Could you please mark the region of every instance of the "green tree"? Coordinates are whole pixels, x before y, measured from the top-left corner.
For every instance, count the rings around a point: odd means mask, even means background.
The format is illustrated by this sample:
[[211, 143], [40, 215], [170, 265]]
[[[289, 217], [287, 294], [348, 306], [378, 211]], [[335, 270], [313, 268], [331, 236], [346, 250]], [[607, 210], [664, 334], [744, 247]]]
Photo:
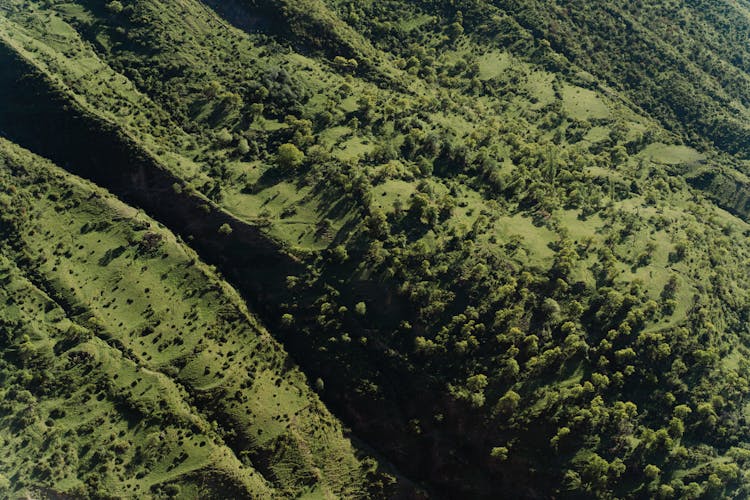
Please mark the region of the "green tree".
[[325, 385], [323, 380], [321, 378], [317, 378], [314, 385], [315, 389], [317, 392], [321, 392], [325, 389]]
[[255, 119], [261, 117], [262, 117], [265, 108], [263, 104], [261, 103], [255, 103], [250, 106], [250, 113], [254, 120]]
[[657, 478], [661, 472], [661, 471], [657, 466], [652, 464], [648, 464], [644, 469], [644, 475], [648, 478], [652, 480]]
[[294, 317], [293, 315], [289, 313], [285, 313], [284, 315], [283, 313], [281, 320], [282, 324], [286, 327], [290, 327], [294, 322]]
[[247, 139], [243, 137], [238, 142], [237, 151], [239, 155], [243, 156], [247, 155], [250, 151], [250, 147]]
[[279, 167], [285, 170], [292, 170], [298, 168], [303, 162], [305, 158], [304, 153], [297, 148], [294, 144], [286, 143], [279, 147], [276, 158], [276, 162]]
[[357, 60], [352, 58], [353, 59], [348, 59], [340, 55], [335, 57], [333, 62], [335, 66], [343, 70], [350, 71], [354, 71], [358, 68], [359, 64]]
[[493, 447], [490, 454], [491, 457], [500, 461], [504, 461], [507, 460], [509, 451], [507, 447]]
[[348, 253], [346, 249], [343, 245], [339, 245], [333, 248], [331, 255], [333, 259], [337, 262], [342, 263], [346, 261], [349, 257]]
[[363, 316], [367, 313], [367, 308], [365, 302], [358, 302], [355, 306], [355, 311], [359, 316]]
[[502, 413], [507, 415], [511, 413], [517, 409], [521, 399], [519, 394], [512, 390], [508, 390], [504, 396], [499, 399], [497, 403], [495, 408], [497, 412]]
[[233, 139], [232, 135], [225, 127], [217, 132], [216, 137], [217, 141], [222, 145], [225, 146], [229, 145]]
[[122, 3], [118, 0], [114, 0], [106, 4], [106, 6], [107, 10], [108, 10], [114, 14], [118, 14], [122, 12], [124, 8]]

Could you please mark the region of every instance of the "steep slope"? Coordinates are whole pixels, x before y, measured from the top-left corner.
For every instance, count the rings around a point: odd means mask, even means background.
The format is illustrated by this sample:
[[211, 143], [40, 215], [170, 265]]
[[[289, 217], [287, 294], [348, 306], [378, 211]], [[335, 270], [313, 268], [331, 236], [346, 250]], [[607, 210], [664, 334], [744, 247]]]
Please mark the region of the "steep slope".
[[13, 491], [65, 492], [88, 496], [172, 496], [182, 488], [186, 497], [364, 496], [367, 492], [366, 470], [337, 424], [309, 388], [304, 377], [290, 362], [281, 348], [245, 309], [239, 297], [174, 236], [132, 208], [4, 140], [0, 145], [3, 215], [3, 366], [4, 387], [2, 471]]
[[[567, 2], [500, 0], [492, 1], [478, 0], [457, 5], [441, 1], [419, 2], [422, 13], [436, 20], [432, 27], [446, 26], [460, 12], [461, 28], [471, 40], [484, 47], [498, 44], [516, 46], [533, 46], [540, 53], [555, 54], [544, 61], [548, 68], [565, 73], [576, 67], [590, 72], [602, 83], [619, 90], [641, 109], [660, 121], [667, 128], [681, 134], [702, 147], [713, 145], [722, 150], [747, 156], [748, 85], [750, 81], [746, 40], [750, 31], [750, 13], [746, 2], [722, 1], [716, 2], [694, 1], [678, 3], [646, 1], [624, 4], [612, 2]], [[377, 6], [340, 1], [331, 1], [348, 21], [356, 23], [362, 29], [378, 33], [375, 39], [384, 40], [379, 48], [398, 53], [406, 46], [379, 35], [396, 35], [397, 24], [388, 24], [395, 11], [410, 16], [409, 8], [397, 1]], [[402, 29], [398, 34], [409, 34]]]
[[[2, 135], [107, 188], [170, 227], [233, 281], [318, 387], [324, 400], [358, 437], [437, 498], [493, 498], [511, 491], [517, 497], [687, 498], [747, 495], [748, 425], [748, 227], [744, 45], [745, 2], [636, 3], [460, 2], [251, 1], [201, 2], [197, 0], [33, 2], [8, 0], [0, 14], [3, 107], [0, 124]], [[280, 494], [300, 493], [308, 473], [255, 460], [257, 421], [236, 418], [230, 388], [210, 395], [229, 449], [248, 451], [251, 463]], [[214, 386], [204, 379], [234, 373], [224, 357], [181, 367], [171, 378], [188, 392]], [[317, 488], [347, 497], [365, 484], [348, 451], [346, 473], [324, 474]], [[92, 283], [78, 303], [97, 310], [117, 296]], [[138, 335], [127, 334], [119, 342], [139, 354]], [[191, 287], [180, 281], [166, 295]], [[151, 295], [133, 297], [144, 308]], [[278, 440], [293, 441], [289, 427]]]
[[3, 257], [3, 349], [7, 352], [2, 361], [3, 387], [2, 429], [3, 457], [2, 494], [12, 496], [25, 491], [44, 495], [62, 493], [76, 497], [139, 496], [150, 494], [167, 497], [179, 492], [188, 496], [222, 497], [226, 495], [272, 497], [273, 489], [252, 467], [244, 466], [222, 442], [208, 421], [195, 413], [184, 401], [185, 394], [164, 375], [142, 367], [91, 333], [90, 329], [71, 319], [57, 303], [26, 279], [24, 273]]
[[722, 150], [748, 157], [747, 135], [749, 75], [747, 39], [750, 28], [748, 5], [744, 2], [721, 1], [717, 2], [692, 1], [683, 3], [643, 2], [625, 5], [607, 4], [587, 5], [583, 2], [550, 8], [550, 2], [496, 2], [536, 34], [544, 33], [555, 48], [592, 73], [624, 90], [642, 107], [670, 128], [685, 133], [695, 144], [712, 144]]

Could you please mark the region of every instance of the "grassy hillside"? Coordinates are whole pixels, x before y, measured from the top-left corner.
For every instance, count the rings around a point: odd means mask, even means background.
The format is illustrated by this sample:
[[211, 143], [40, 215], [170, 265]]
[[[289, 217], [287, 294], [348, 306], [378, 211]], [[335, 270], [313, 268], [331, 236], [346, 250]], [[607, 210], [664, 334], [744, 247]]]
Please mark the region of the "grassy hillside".
[[168, 231], [138, 211], [120, 203], [105, 192], [67, 174], [43, 160], [4, 141], [0, 145], [3, 215], [3, 377], [2, 440], [6, 451], [2, 461], [3, 487], [13, 492], [45, 490], [110, 497], [151, 495], [193, 497], [365, 496], [366, 474], [374, 474], [374, 464], [363, 463], [343, 434], [339, 423], [328, 413], [284, 351], [251, 316], [236, 293]]
[[[135, 418], [113, 393], [135, 405], [148, 405], [182, 437], [187, 427], [204, 445], [194, 458], [189, 438], [164, 437], [166, 450], [129, 486], [169, 496], [177, 484], [190, 496], [201, 486], [219, 496], [412, 496], [491, 499], [502, 493], [531, 498], [741, 498], [748, 495], [748, 350], [750, 235], [746, 39], [750, 9], [744, 2], [557, 3], [544, 1], [384, 2], [253, 0], [6, 1], [0, 11], [0, 131], [7, 165], [5, 261], [12, 284], [38, 297], [18, 320], [36, 334], [7, 336], [6, 371], [15, 382], [41, 368], [16, 353], [50, 347], [71, 321], [89, 335], [51, 351], [45, 370], [80, 376], [65, 358], [93, 355], [97, 380], [76, 394], [24, 391], [50, 410], [95, 393], [119, 438], [136, 447], [153, 431], [126, 423]], [[127, 459], [88, 481], [94, 461], [81, 459], [103, 436], [78, 432], [79, 469], [41, 475], [8, 458], [0, 461], [11, 488], [95, 488], [126, 496]], [[6, 421], [8, 439], [43, 442], [43, 431]], [[19, 145], [112, 192], [136, 210], [20, 149]], [[326, 406], [351, 429], [359, 450], [377, 455], [380, 465], [352, 448]], [[47, 327], [48, 310], [61, 309], [63, 327]], [[302, 367], [293, 369], [278, 341]], [[222, 272], [244, 297], [219, 280]], [[326, 407], [307, 386], [312, 379]], [[43, 443], [25, 453], [45, 454]], [[161, 464], [185, 455], [180, 465]]]

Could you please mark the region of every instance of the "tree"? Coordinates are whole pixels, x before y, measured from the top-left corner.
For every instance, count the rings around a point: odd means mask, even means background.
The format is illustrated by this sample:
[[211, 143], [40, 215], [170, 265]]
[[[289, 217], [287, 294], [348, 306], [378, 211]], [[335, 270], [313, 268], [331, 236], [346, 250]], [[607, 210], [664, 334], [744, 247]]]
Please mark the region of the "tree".
[[661, 294], [661, 298], [665, 300], [674, 299], [676, 295], [678, 289], [679, 283], [678, 279], [676, 275], [671, 275], [668, 281], [665, 285], [663, 289]]
[[583, 467], [582, 475], [589, 484], [601, 487], [605, 487], [607, 483], [610, 466], [606, 460], [596, 453], [592, 453], [588, 458]]
[[289, 313], [285, 313], [284, 315], [283, 313], [281, 320], [282, 324], [286, 327], [290, 327], [294, 322], [294, 317], [293, 315]]
[[652, 479], [652, 480], [657, 478], [661, 472], [661, 470], [656, 466], [652, 464], [648, 464], [644, 469], [644, 474], [647, 478]]
[[263, 115], [265, 107], [262, 103], [255, 103], [250, 106], [250, 113], [254, 120], [255, 119], [260, 117]]
[[367, 310], [366, 305], [364, 302], [358, 302], [355, 306], [355, 311], [359, 316], [363, 316], [365, 315]]
[[244, 156], [250, 152], [250, 147], [248, 142], [246, 138], [242, 137], [238, 142], [237, 151], [239, 155]]
[[181, 492], [181, 488], [179, 484], [176, 484], [172, 483], [174, 484], [169, 484], [164, 487], [164, 492], [169, 498], [173, 498], [178, 497]]
[[495, 408], [497, 412], [505, 414], [509, 414], [516, 410], [519, 404], [521, 398], [519, 394], [512, 390], [509, 390], [497, 403]]
[[507, 447], [493, 447], [490, 454], [491, 457], [500, 461], [504, 461], [507, 460], [509, 451]]
[[669, 434], [672, 438], [677, 439], [681, 438], [684, 433], [685, 428], [682, 420], [674, 416], [670, 421], [669, 426]]
[[478, 374], [467, 378], [466, 386], [470, 391], [477, 392], [483, 391], [487, 387], [488, 383], [488, 379], [486, 375], [482, 374]]
[[318, 392], [323, 392], [323, 391], [325, 387], [324, 382], [321, 378], [317, 378], [315, 382], [315, 390]]
[[219, 228], [219, 233], [223, 235], [230, 235], [233, 231], [232, 227], [227, 223], [223, 223]]
[[459, 18], [457, 17], [456, 21], [448, 26], [447, 32], [449, 37], [454, 40], [458, 38], [464, 34], [464, 28]]
[[346, 249], [343, 245], [339, 245], [332, 249], [332, 256], [335, 261], [341, 263], [345, 262], [349, 257], [348, 253]]
[[678, 418], [683, 420], [689, 416], [692, 413], [692, 409], [688, 406], [684, 404], [676, 406], [673, 411], [674, 415]]
[[623, 146], [619, 145], [613, 148], [611, 152], [611, 160], [614, 165], [619, 165], [625, 162], [628, 158], [627, 150]]
[[287, 143], [280, 146], [277, 153], [276, 162], [279, 167], [285, 170], [291, 170], [295, 169], [301, 165], [305, 158], [304, 153], [297, 148], [294, 144]]
[[543, 302], [541, 309], [545, 316], [546, 321], [551, 322], [555, 322], [559, 316], [561, 312], [561, 308], [558, 302], [550, 297], [546, 297]]
[[223, 89], [221, 84], [215, 80], [211, 80], [207, 85], [204, 91], [204, 94], [207, 98], [212, 99], [216, 97], [221, 93]]
[[375, 238], [381, 239], [386, 237], [390, 230], [386, 214], [381, 210], [377, 209], [373, 209], [370, 216], [367, 220], [367, 224], [371, 235]]
[[348, 59], [339, 55], [334, 58], [333, 64], [342, 70], [349, 71], [354, 71], [358, 68], [359, 64], [357, 60], [352, 58]]
[[232, 134], [225, 128], [223, 128], [217, 132], [216, 137], [217, 141], [224, 146], [229, 145], [233, 139]]
[[117, 0], [112, 1], [107, 4], [106, 3], [106, 7], [111, 13], [115, 14], [118, 14], [122, 12], [124, 8], [122, 3]]
[[424, 224], [433, 224], [437, 218], [437, 209], [431, 205], [429, 198], [423, 194], [417, 193], [411, 198], [409, 212], [412, 216]]

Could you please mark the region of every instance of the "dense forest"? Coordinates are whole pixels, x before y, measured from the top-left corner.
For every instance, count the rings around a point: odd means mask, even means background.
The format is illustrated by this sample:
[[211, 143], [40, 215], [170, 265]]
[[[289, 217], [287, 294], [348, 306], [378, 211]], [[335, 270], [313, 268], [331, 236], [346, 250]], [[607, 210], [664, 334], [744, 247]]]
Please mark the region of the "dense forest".
[[534, 0], [0, 0], [0, 498], [747, 498], [750, 493], [750, 241], [750, 72], [750, 1], [599, 2]]

